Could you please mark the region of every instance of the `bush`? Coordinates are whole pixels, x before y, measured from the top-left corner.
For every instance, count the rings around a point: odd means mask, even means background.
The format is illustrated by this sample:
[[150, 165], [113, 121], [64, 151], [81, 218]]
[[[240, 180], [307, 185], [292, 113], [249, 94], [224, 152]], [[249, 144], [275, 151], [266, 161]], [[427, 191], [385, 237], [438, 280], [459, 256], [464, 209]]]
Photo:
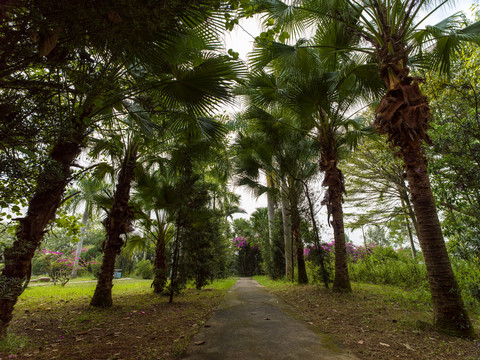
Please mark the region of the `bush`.
[[479, 264], [474, 261], [467, 261], [463, 259], [457, 259], [452, 259], [452, 267], [454, 271], [458, 284], [461, 290], [463, 300], [466, 306], [472, 309], [478, 309], [480, 302], [480, 269]]
[[143, 279], [152, 279], [153, 277], [153, 266], [150, 260], [143, 260], [139, 262], [138, 262], [135, 268], [135, 274]]
[[35, 256], [32, 260], [32, 274], [36, 276], [37, 275], [42, 275], [47, 274], [49, 265], [49, 262], [42, 256]]
[[377, 246], [372, 250], [371, 254], [349, 264], [349, 273], [352, 281], [363, 282], [375, 284], [393, 285], [409, 289], [421, 287], [428, 287], [427, 275], [425, 266], [420, 255], [415, 259], [411, 258], [405, 251], [396, 251], [390, 247], [383, 247]]

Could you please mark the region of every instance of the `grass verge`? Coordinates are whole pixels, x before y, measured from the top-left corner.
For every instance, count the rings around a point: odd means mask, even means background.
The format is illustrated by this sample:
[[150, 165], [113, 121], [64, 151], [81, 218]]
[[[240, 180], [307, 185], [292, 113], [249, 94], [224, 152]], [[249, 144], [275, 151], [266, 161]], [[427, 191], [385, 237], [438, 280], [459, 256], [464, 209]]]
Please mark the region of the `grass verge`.
[[191, 338], [222, 300], [227, 290], [235, 283], [236, 279], [225, 279], [216, 281], [202, 290], [188, 289], [174, 298], [174, 303], [168, 304], [168, 297], [155, 295], [150, 287], [151, 280], [132, 280], [114, 281], [113, 296], [114, 307], [107, 309], [92, 308], [88, 305], [95, 288], [95, 283], [86, 283], [68, 284], [64, 287], [59, 286], [33, 287], [24, 292], [20, 298], [15, 310], [8, 336], [0, 346], [0, 359], [163, 359], [168, 360], [177, 358], [183, 354]]
[[[299, 310], [308, 323], [333, 337], [340, 346], [361, 359], [378, 359], [382, 360], [403, 359], [434, 360], [480, 360], [480, 343], [476, 341], [461, 339], [437, 333], [428, 325], [433, 319], [430, 301], [414, 292], [410, 292], [393, 287], [353, 283], [353, 294], [341, 294], [332, 292], [319, 285], [300, 285], [270, 280], [265, 277], [255, 277], [259, 283], [269, 288], [291, 306]], [[480, 331], [479, 318], [472, 313], [472, 319], [478, 335]]]

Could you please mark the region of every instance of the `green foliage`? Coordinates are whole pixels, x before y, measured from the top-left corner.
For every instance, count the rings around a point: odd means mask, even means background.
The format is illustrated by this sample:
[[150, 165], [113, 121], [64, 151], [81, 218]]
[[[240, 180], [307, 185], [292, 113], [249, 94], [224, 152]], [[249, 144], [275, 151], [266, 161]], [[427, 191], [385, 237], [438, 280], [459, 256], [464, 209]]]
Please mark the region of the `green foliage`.
[[375, 284], [392, 285], [411, 289], [421, 287], [428, 288], [427, 276], [425, 266], [421, 260], [421, 255], [414, 259], [412, 258], [408, 250], [395, 251], [392, 247], [388, 247], [376, 246], [370, 256], [365, 257], [354, 263], [350, 263], [349, 268], [350, 277], [353, 281], [364, 282]]
[[471, 309], [475, 309], [478, 311], [480, 304], [480, 266], [478, 261], [465, 261], [464, 259], [452, 258], [451, 261], [452, 265], [457, 281], [462, 293], [462, 297], [467, 307]]
[[44, 256], [35, 256], [32, 260], [32, 275], [40, 275], [47, 274], [49, 266], [49, 262], [47, 260]]
[[146, 259], [148, 260], [142, 260], [137, 263], [135, 267], [135, 274], [143, 279], [152, 279], [153, 277], [153, 265], [150, 260]]
[[434, 116], [430, 135], [435, 145], [428, 153], [429, 159], [429, 170], [432, 175], [432, 188], [439, 208], [443, 213], [442, 225], [445, 235], [455, 243], [449, 246], [452, 253], [463, 258], [474, 257], [480, 248], [480, 228], [478, 220], [480, 216], [480, 200], [479, 196], [480, 188], [480, 125], [478, 121], [480, 117], [478, 96], [480, 89], [480, 51], [477, 46], [464, 45], [460, 49], [460, 54], [453, 59], [450, 78], [438, 76], [434, 73], [425, 73], [426, 83], [421, 87], [431, 101], [432, 112]]

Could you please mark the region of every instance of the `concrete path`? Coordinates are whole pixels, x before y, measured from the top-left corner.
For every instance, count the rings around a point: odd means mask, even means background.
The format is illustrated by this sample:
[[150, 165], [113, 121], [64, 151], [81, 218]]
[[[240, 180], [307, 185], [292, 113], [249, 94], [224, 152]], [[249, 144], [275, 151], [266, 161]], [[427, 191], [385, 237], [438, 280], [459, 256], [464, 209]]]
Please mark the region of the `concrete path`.
[[302, 317], [292, 308], [270, 293], [255, 281], [247, 278], [240, 278], [230, 290], [214, 315], [196, 335], [184, 358], [191, 360], [248, 360], [252, 359], [265, 360], [282, 360], [287, 359], [314, 360], [350, 360], [356, 358], [341, 351], [327, 336], [315, 331], [314, 327], [305, 321], [297, 320]]

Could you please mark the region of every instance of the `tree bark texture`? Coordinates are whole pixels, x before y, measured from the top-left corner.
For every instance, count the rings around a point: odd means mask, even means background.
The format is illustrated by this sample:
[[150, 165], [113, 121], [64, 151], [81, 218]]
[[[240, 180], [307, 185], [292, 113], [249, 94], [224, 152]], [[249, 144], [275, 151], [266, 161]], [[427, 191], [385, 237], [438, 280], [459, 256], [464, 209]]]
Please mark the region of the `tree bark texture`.
[[116, 188], [113, 205], [104, 221], [104, 225], [106, 230], [106, 237], [102, 246], [103, 256], [102, 266], [99, 273], [97, 285], [93, 296], [91, 300], [90, 305], [104, 308], [112, 306], [112, 293], [114, 269], [116, 258], [125, 242], [120, 236], [131, 231], [131, 224], [134, 217], [134, 212], [128, 203], [130, 198], [131, 183], [134, 179], [134, 173], [136, 165], [137, 150], [137, 146], [134, 145], [128, 149], [123, 161]]
[[[407, 178], [409, 182], [412, 200], [418, 223], [418, 235], [420, 244], [425, 261], [432, 297], [434, 312], [434, 324], [440, 331], [452, 334], [469, 337], [474, 336], [474, 330], [464, 306], [458, 285], [453, 272], [444, 241], [430, 184], [423, 154], [418, 156], [413, 167], [406, 164]], [[416, 155], [411, 153], [411, 159]]]
[[292, 248], [292, 241], [291, 220], [289, 210], [289, 206], [288, 199], [282, 191], [281, 199], [282, 209], [282, 218], [284, 234], [285, 252], [285, 274], [286, 278], [293, 281], [293, 277], [294, 275], [292, 259], [293, 259]]
[[[343, 210], [342, 206], [343, 200], [343, 195], [345, 190], [343, 173], [337, 168], [338, 158], [337, 145], [335, 139], [335, 134], [332, 132], [325, 135], [319, 134], [319, 141], [322, 147], [320, 163], [320, 170], [325, 174], [322, 186], [327, 187], [326, 193], [322, 203], [327, 206], [329, 224], [332, 226], [334, 234], [335, 250], [335, 272], [332, 290], [339, 292], [352, 292], [349, 278], [343, 216]], [[330, 223], [330, 216], [333, 218]]]
[[54, 217], [59, 206], [66, 187], [70, 180], [72, 163], [80, 153], [84, 135], [84, 127], [76, 123], [74, 130], [76, 135], [67, 140], [63, 138], [55, 145], [50, 153], [48, 164], [40, 172], [35, 192], [29, 203], [26, 216], [20, 220], [16, 234], [16, 239], [11, 247], [6, 249], [4, 254], [5, 265], [0, 277], [0, 336], [4, 336], [12, 317], [12, 313], [19, 296], [23, 290], [22, 283], [26, 280], [32, 259], [44, 236], [46, 226]]
[[449, 259], [440, 225], [428, 175], [422, 144], [431, 142], [427, 132], [431, 115], [427, 99], [420, 90], [417, 81], [408, 75], [406, 44], [395, 40], [397, 35], [393, 33], [390, 38], [384, 39], [385, 45], [379, 48], [377, 52], [380, 74], [386, 85], [388, 90], [382, 99], [376, 111], [375, 126], [380, 133], [388, 135], [388, 140], [392, 146], [398, 149], [397, 153], [403, 160], [418, 228], [418, 237], [425, 261], [431, 292], [434, 310], [434, 325], [440, 331], [467, 337], [474, 337], [474, 331], [465, 308]]
[[152, 285], [154, 289], [154, 293], [159, 294], [164, 290], [165, 285], [167, 281], [167, 270], [166, 255], [165, 251], [166, 247], [165, 236], [163, 230], [159, 236], [158, 236], [156, 244], [154, 266], [154, 279]]

